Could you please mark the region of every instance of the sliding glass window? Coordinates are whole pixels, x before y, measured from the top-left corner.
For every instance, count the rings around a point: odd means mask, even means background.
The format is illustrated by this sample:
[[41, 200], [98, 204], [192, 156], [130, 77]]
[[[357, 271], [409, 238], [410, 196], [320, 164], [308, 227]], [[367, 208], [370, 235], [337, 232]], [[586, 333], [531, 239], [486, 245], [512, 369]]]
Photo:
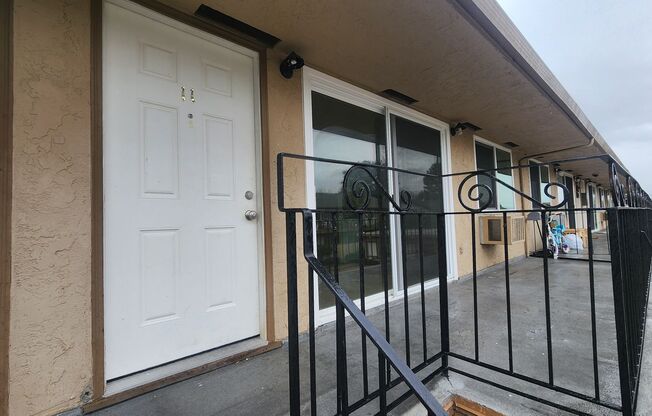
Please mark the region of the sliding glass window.
[[[514, 183], [511, 167], [512, 165], [511, 153], [491, 145], [476, 141], [475, 144], [476, 166], [477, 170], [487, 170], [486, 175], [478, 175], [478, 184], [483, 185], [490, 189], [493, 197], [488, 207], [504, 210], [515, 209], [515, 197], [514, 193], [508, 186], [513, 187]], [[479, 190], [479, 205], [484, 206], [488, 201], [490, 195], [486, 188], [481, 187]], [[487, 176], [492, 176], [502, 182], [496, 182]]]
[[[433, 175], [442, 175], [441, 135], [439, 131], [397, 116], [392, 116], [392, 130], [396, 145], [395, 158], [395, 167], [403, 169]], [[398, 228], [401, 232], [400, 238], [405, 239], [405, 249], [407, 274], [404, 278], [403, 284], [410, 286], [420, 282], [420, 270], [419, 255], [422, 254], [424, 259], [424, 276], [426, 280], [434, 279], [438, 275], [436, 216], [432, 215], [423, 215], [421, 219], [423, 248], [423, 254], [419, 250], [419, 231], [418, 216], [404, 216]], [[405, 173], [398, 173], [396, 183], [397, 191], [407, 190], [412, 196], [412, 205], [415, 211], [443, 212], [443, 186], [441, 177], [427, 177]]]
[[[386, 169], [369, 168], [372, 178], [362, 169], [351, 170], [351, 184], [358, 176], [370, 186], [371, 196], [366, 210], [390, 211], [391, 207], [380, 186], [393, 196], [404, 190], [412, 194], [412, 210], [442, 212], [444, 203], [442, 175], [442, 134], [439, 130], [390, 113], [383, 107], [375, 111], [346, 102], [315, 91], [311, 91], [313, 156], [346, 161], [353, 164], [336, 164], [325, 162], [314, 162], [315, 203], [318, 210], [349, 210], [346, 195], [355, 202], [355, 195], [344, 187], [343, 180], [348, 169], [355, 163], [362, 163], [388, 166], [391, 159], [395, 167], [433, 175], [429, 177], [404, 173], [390, 174]], [[366, 297], [381, 293], [386, 284], [390, 291], [420, 283], [419, 254], [424, 256], [424, 279], [431, 280], [438, 276], [436, 216], [422, 215], [423, 253], [420, 253], [418, 220], [415, 215], [400, 221], [399, 216], [366, 212], [360, 217], [359, 213], [320, 213], [316, 216], [317, 255], [352, 299], [359, 299], [361, 295], [360, 268], [364, 271], [364, 293]], [[319, 283], [319, 309], [325, 309], [334, 306], [334, 297]], [[406, 247], [406, 273], [403, 277], [401, 246], [404, 240]]]
[[553, 199], [545, 193], [545, 189], [550, 181], [550, 174], [548, 166], [544, 165], [539, 165], [537, 161], [530, 160], [530, 177], [531, 195], [533, 199], [540, 202], [545, 205], [550, 205]]
[[[365, 291], [366, 296], [381, 292], [383, 287], [382, 269], [387, 270], [388, 286], [392, 287], [391, 256], [381, 257], [382, 247], [390, 254], [390, 235], [389, 218], [376, 214], [365, 214], [362, 219], [362, 237], [359, 232], [358, 215], [353, 213], [341, 214], [320, 213], [317, 217], [317, 253], [320, 259], [336, 277], [345, 291], [354, 299], [360, 297], [360, 265], [359, 238], [364, 240], [363, 260]], [[387, 165], [386, 127], [384, 114], [374, 112], [316, 92], [312, 92], [312, 115], [314, 156], [360, 163]], [[314, 168], [315, 175], [316, 209], [349, 210], [343, 188], [344, 175], [351, 166], [315, 161]], [[383, 197], [378, 189], [372, 189], [368, 208], [387, 211], [389, 202]], [[334, 297], [320, 283], [319, 294], [319, 306], [323, 309], [334, 305]], [[388, 190], [388, 175], [386, 170], [377, 169], [371, 171], [380, 185]], [[354, 171], [355, 175], [364, 175], [363, 171]], [[382, 261], [386, 262], [386, 268], [381, 267]], [[369, 178], [363, 178], [367, 183]]]

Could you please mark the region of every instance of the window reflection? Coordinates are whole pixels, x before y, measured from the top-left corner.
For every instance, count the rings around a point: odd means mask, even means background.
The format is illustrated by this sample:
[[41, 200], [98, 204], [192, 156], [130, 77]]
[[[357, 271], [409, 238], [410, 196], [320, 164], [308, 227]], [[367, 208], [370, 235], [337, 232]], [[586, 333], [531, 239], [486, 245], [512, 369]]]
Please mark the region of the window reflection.
[[[388, 288], [392, 287], [389, 222], [387, 216], [382, 217], [378, 214], [365, 214], [362, 219], [362, 237], [358, 225], [359, 218], [357, 214], [339, 214], [335, 217], [327, 213], [318, 213], [317, 218], [317, 251], [320, 259], [330, 272], [335, 274], [344, 290], [353, 298], [359, 298], [360, 288], [359, 238], [363, 240], [362, 266], [364, 270], [365, 295], [369, 296], [384, 290], [381, 262], [385, 262]], [[312, 107], [314, 154], [318, 157], [350, 161], [356, 163], [387, 165], [385, 116], [312, 91]], [[349, 210], [343, 190], [343, 178], [350, 166], [315, 161], [316, 209]], [[388, 210], [388, 202], [377, 189], [373, 185], [368, 209]], [[326, 308], [334, 305], [334, 298], [320, 282], [319, 297], [320, 308]], [[379, 184], [388, 189], [387, 170], [370, 170]], [[354, 172], [369, 184], [374, 183], [361, 171]], [[383, 246], [387, 254], [382, 256]]]
[[[396, 116], [392, 116], [392, 128], [396, 143], [396, 151], [395, 164], [397, 168], [435, 175], [442, 175], [441, 140], [439, 131]], [[401, 225], [402, 231], [401, 235], [405, 243], [406, 266], [407, 272], [405, 280], [409, 286], [420, 282], [420, 267], [419, 256], [423, 254], [424, 264], [424, 280], [436, 278], [438, 271], [436, 220], [435, 215], [423, 215], [421, 219], [423, 253], [420, 253], [418, 216], [410, 215], [402, 218]], [[412, 194], [413, 210], [427, 212], [443, 212], [442, 177], [425, 177], [418, 175], [403, 173], [396, 173], [397, 183], [399, 191], [406, 190]]]

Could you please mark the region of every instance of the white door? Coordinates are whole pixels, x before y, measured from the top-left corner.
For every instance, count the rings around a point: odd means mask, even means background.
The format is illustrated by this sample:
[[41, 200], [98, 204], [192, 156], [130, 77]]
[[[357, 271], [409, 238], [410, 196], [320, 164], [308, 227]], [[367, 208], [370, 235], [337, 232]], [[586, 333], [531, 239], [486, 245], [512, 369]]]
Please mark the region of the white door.
[[259, 306], [259, 225], [257, 219], [246, 220], [245, 211], [258, 209], [261, 193], [257, 186], [256, 147], [256, 54], [125, 2], [115, 1], [104, 5], [104, 247], [106, 378], [111, 379], [257, 335], [260, 331]]

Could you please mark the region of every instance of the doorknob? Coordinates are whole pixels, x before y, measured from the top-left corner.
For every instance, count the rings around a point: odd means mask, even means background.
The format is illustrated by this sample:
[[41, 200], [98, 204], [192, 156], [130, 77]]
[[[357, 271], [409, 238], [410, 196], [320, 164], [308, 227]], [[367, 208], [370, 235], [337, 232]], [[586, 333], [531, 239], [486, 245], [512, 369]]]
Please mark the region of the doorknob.
[[252, 210], [248, 210], [246, 211], [245, 212], [245, 218], [250, 221], [256, 220], [258, 215], [256, 211]]

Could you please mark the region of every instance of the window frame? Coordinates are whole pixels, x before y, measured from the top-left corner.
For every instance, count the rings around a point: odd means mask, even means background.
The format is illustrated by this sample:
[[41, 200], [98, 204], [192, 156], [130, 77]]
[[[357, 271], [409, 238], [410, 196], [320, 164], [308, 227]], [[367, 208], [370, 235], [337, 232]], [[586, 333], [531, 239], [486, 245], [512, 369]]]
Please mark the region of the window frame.
[[[552, 183], [551, 170], [549, 164], [542, 164], [541, 160], [533, 159], [528, 159], [528, 164], [533, 163], [538, 165], [539, 171], [539, 177], [540, 199], [541, 200], [537, 201], [546, 206], [551, 206], [553, 202], [558, 196], [554, 198], [548, 197], [545, 193], [543, 187], [540, 185]], [[547, 172], [548, 182], [542, 182], [542, 177], [541, 172], [542, 168], [545, 168]], [[530, 196], [534, 199], [532, 186], [532, 181], [530, 176], [528, 183], [529, 182], [530, 189]], [[529, 166], [528, 173], [530, 175], [529, 171], [533, 166]], [[548, 201], [544, 201], [544, 198], [548, 198]]]
[[[494, 169], [497, 169], [497, 158], [496, 151], [497, 149], [508, 153], [510, 157], [510, 166], [513, 166], [513, 157], [512, 150], [504, 146], [495, 143], [474, 134], [473, 149], [475, 170], [480, 170], [478, 167], [478, 161], [476, 148], [476, 144], [479, 143], [484, 146], [491, 147], [493, 151]], [[516, 202], [516, 197], [515, 192], [511, 191], [513, 203], [513, 208], [499, 208], [500, 192], [500, 187], [497, 183], [495, 189], [496, 194], [495, 201], [495, 206], [489, 206], [492, 210], [501, 211], [512, 211], [517, 209]], [[515, 176], [512, 171], [512, 187], [516, 188], [515, 183]], [[476, 184], [478, 183], [476, 178]], [[477, 204], [479, 205], [479, 200]]]
[[[384, 114], [385, 118], [387, 139], [387, 166], [394, 167], [395, 141], [391, 128], [391, 116], [394, 115], [439, 131], [442, 151], [442, 174], [452, 174], [452, 161], [450, 141], [450, 126], [446, 123], [405, 106], [304, 65], [302, 72], [304, 127], [304, 151], [306, 156], [314, 156], [314, 149], [312, 115], [312, 91], [316, 92], [347, 103], [375, 112]], [[390, 222], [391, 240], [390, 248], [392, 257], [392, 274], [394, 282], [390, 300], [403, 298], [404, 292], [399, 288], [402, 283], [401, 272], [399, 268], [401, 251], [398, 236], [398, 218]], [[456, 250], [455, 219], [450, 214], [446, 219], [447, 263], [448, 267], [447, 280], [454, 280], [458, 275]], [[315, 274], [314, 292], [316, 325], [320, 325], [335, 320], [335, 306], [320, 310], [319, 301], [319, 291], [318, 278]], [[316, 208], [314, 165], [309, 160], [306, 164], [306, 203], [309, 208]], [[444, 211], [449, 212], [454, 211], [453, 182], [450, 176], [442, 180]], [[381, 305], [385, 302], [382, 293], [368, 296], [365, 302], [368, 308]], [[395, 175], [389, 175], [389, 191], [395, 191]], [[408, 296], [420, 290], [419, 284], [408, 287]], [[438, 278], [426, 282], [426, 288], [438, 286]], [[313, 221], [314, 244], [316, 248], [316, 225]], [[360, 300], [355, 300], [355, 304], [360, 304]]]
[[[569, 198], [563, 208], [567, 211], [567, 219], [569, 226], [568, 228], [577, 228], [577, 223], [578, 223], [576, 215], [578, 202], [581, 204], [581, 201], [578, 201], [577, 195], [579, 194], [579, 190], [573, 174], [563, 170], [559, 170], [556, 174], [556, 182], [566, 186], [565, 178], [570, 178], [572, 182], [573, 192], [569, 192]], [[574, 219], [575, 227], [571, 227], [571, 215]], [[570, 207], [571, 201], [573, 206], [572, 213]], [[556, 198], [559, 200], [559, 191]]]

